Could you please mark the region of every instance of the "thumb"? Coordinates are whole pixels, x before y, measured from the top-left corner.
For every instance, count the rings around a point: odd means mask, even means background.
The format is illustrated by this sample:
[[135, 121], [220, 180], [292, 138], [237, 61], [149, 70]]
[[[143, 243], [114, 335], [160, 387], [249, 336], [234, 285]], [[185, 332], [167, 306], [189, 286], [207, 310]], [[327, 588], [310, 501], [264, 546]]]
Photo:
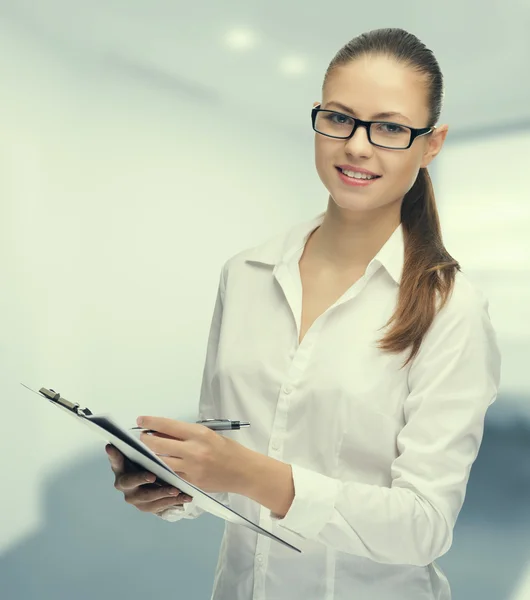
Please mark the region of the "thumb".
[[124, 462], [125, 458], [123, 454], [116, 448], [109, 443], [105, 448], [108, 456], [112, 471], [116, 474], [121, 474], [124, 470]]

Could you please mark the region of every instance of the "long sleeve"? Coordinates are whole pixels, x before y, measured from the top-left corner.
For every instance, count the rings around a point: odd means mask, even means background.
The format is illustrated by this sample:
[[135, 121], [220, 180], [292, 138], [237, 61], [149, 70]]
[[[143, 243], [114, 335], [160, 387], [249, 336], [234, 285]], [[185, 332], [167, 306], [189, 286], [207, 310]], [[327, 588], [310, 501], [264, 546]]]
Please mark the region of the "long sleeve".
[[340, 481], [295, 464], [291, 465], [296, 496], [284, 519], [270, 515], [278, 524], [304, 538], [316, 540], [336, 550], [368, 558], [379, 563], [426, 566], [444, 554], [451, 546], [454, 526], [463, 503], [471, 467], [477, 456], [482, 440], [486, 410], [496, 399], [500, 382], [501, 358], [495, 334], [489, 318], [487, 299], [464, 281], [462, 288], [453, 290], [453, 296], [435, 318], [409, 371], [408, 378], [409, 393], [404, 404], [404, 424], [397, 437], [398, 456], [391, 465], [392, 482], [390, 488], [353, 481]]
[[[202, 380], [197, 421], [211, 418], [218, 418], [216, 403], [211, 384], [217, 356], [222, 320], [225, 289], [225, 281], [226, 263], [221, 272], [215, 305], [208, 338], [206, 356]], [[163, 519], [169, 521], [177, 521], [183, 519], [192, 519], [201, 515], [205, 511], [195, 504], [195, 499], [181, 507], [172, 507], [158, 514]], [[209, 495], [226, 504], [229, 496], [225, 493], [210, 493]]]

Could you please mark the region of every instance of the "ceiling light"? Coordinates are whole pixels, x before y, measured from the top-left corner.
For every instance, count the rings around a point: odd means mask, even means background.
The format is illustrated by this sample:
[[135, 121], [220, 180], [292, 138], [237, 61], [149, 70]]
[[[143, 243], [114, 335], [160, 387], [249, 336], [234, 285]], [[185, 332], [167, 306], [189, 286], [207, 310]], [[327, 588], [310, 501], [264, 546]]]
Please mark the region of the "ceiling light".
[[294, 56], [284, 57], [280, 63], [280, 70], [283, 74], [288, 75], [300, 75], [304, 74], [307, 70], [307, 61], [300, 57]]
[[225, 38], [225, 42], [228, 47], [234, 50], [248, 50], [254, 47], [257, 42], [257, 35], [251, 29], [233, 29], [226, 34]]

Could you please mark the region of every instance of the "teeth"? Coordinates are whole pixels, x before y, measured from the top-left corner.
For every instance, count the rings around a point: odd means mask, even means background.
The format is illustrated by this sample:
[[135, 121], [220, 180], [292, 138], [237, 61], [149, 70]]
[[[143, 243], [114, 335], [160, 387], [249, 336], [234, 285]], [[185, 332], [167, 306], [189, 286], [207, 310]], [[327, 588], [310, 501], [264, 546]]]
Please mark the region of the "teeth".
[[361, 173], [351, 171], [343, 170], [342, 169], [343, 174], [347, 175], [349, 177], [359, 179], [373, 179], [376, 177]]

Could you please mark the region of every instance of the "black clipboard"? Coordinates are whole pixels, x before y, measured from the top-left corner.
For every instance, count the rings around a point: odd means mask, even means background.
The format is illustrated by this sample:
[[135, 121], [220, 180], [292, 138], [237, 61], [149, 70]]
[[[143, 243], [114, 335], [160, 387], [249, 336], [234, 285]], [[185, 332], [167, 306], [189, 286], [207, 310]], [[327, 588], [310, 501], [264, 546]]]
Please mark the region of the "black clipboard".
[[79, 404], [71, 402], [52, 389], [41, 387], [38, 392], [28, 386], [21, 384], [29, 390], [50, 401], [50, 403], [62, 410], [93, 431], [115, 447], [131, 461], [151, 472], [159, 479], [193, 497], [197, 505], [205, 511], [229, 522], [244, 526], [259, 534], [266, 536], [301, 554], [301, 550], [243, 516], [197, 487], [186, 481], [179, 476], [143, 443], [113, 421], [110, 417], [95, 415], [87, 408], [81, 408]]

